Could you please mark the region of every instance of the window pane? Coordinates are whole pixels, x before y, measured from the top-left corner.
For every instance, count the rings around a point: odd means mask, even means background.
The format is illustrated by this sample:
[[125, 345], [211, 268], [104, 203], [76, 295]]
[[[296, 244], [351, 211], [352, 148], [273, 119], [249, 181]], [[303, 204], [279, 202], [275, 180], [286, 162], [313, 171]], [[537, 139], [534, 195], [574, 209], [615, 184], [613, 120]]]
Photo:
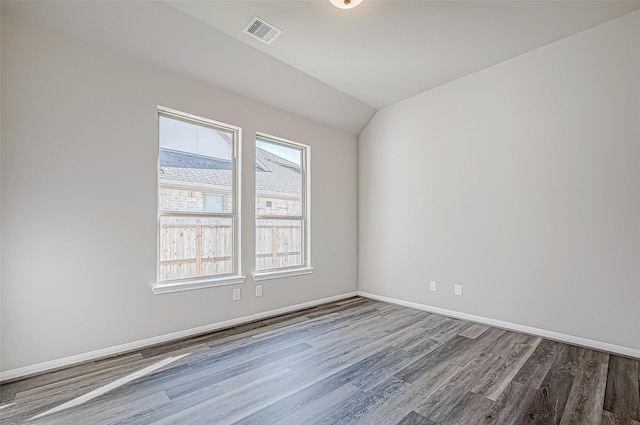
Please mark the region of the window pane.
[[258, 219], [256, 225], [256, 270], [260, 270], [299, 266], [303, 264], [302, 257], [302, 220]]
[[256, 213], [259, 215], [302, 216], [302, 187], [303, 183], [301, 165], [303, 150], [258, 139], [256, 143]]
[[160, 267], [159, 278], [162, 281], [233, 273], [233, 222], [232, 218], [202, 217], [168, 216], [160, 216]]
[[233, 133], [160, 115], [159, 120], [160, 159], [159, 167], [160, 201], [160, 211], [187, 212], [205, 212], [210, 202], [205, 200], [206, 196], [214, 196], [225, 200], [222, 204], [223, 210], [214, 212], [232, 213], [232, 153]]
[[204, 195], [204, 211], [214, 213], [220, 213], [224, 212], [225, 208], [225, 197], [218, 195]]

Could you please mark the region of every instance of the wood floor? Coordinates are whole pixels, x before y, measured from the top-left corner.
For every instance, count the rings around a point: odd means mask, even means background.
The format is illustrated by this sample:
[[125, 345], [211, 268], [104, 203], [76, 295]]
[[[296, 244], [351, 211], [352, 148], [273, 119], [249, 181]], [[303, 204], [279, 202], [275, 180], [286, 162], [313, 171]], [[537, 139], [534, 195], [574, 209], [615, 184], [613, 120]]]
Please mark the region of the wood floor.
[[361, 298], [354, 298], [291, 314], [42, 375], [1, 386], [0, 424], [63, 424], [351, 424], [430, 425], [459, 424], [564, 424], [640, 425], [640, 380], [638, 360], [617, 356]]

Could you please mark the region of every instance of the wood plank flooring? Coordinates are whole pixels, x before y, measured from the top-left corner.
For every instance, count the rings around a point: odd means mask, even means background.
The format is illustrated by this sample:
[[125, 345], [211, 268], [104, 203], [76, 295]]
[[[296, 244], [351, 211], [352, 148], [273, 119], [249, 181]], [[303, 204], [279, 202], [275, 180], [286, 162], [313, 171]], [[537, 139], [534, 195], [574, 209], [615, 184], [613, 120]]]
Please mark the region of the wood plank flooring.
[[181, 424], [324, 424], [443, 425], [568, 424], [640, 425], [640, 365], [638, 359], [631, 359], [362, 298], [353, 298], [225, 330], [173, 342], [0, 385], [0, 424], [151, 424], [158, 425]]

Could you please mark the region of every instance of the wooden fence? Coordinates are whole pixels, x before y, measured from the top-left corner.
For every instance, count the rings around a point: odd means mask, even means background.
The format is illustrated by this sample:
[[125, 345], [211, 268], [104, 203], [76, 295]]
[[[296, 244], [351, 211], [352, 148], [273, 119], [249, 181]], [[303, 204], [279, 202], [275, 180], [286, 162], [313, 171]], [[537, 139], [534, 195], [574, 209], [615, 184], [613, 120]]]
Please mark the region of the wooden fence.
[[268, 269], [297, 266], [302, 264], [302, 259], [301, 234], [302, 230], [300, 221], [296, 220], [269, 220], [263, 219], [258, 221], [256, 228], [256, 271]]
[[[159, 277], [160, 281], [231, 273], [233, 266], [232, 258], [233, 250], [233, 229], [228, 218], [198, 218], [173, 217], [161, 223], [160, 234], [160, 264]], [[279, 221], [260, 220], [256, 229], [256, 270], [300, 265], [302, 260], [301, 245], [301, 224], [295, 220]]]

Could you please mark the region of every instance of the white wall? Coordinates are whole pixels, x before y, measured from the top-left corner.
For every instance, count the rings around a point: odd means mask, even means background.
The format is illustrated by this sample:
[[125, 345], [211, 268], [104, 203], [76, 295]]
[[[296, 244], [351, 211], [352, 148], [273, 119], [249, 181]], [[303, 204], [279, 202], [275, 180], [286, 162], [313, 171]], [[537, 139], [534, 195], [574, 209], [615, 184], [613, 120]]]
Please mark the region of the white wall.
[[[640, 76], [640, 12], [636, 12], [393, 105], [378, 112], [361, 135], [359, 159], [359, 291], [415, 302], [640, 350]], [[426, 283], [433, 278], [441, 285], [437, 294], [426, 291]], [[464, 297], [453, 297], [454, 283], [464, 284]]]
[[[2, 370], [10, 370], [296, 304], [355, 291], [357, 275], [357, 138], [347, 135], [207, 85], [116, 54], [23, 21], [5, 10], [2, 17], [2, 250]], [[254, 234], [253, 225], [255, 152], [253, 136], [257, 130], [312, 145], [312, 264], [316, 268], [314, 274], [262, 282], [265, 296], [256, 299], [251, 277], [242, 286], [243, 299], [232, 303], [230, 286], [153, 296], [150, 286], [156, 278], [156, 180], [158, 147], [156, 105], [161, 105], [243, 127], [242, 272], [247, 275], [253, 272]]]
[[[0, 308], [2, 305], [2, 233], [2, 124], [2, 100], [1, 102], [2, 94], [2, 55], [1, 38], [0, 40]], [[3, 327], [2, 322], [2, 314], [0, 310], [0, 343], [1, 341]], [[2, 9], [0, 6], [0, 34], [2, 34]], [[2, 350], [0, 350], [0, 366], [2, 363]]]

